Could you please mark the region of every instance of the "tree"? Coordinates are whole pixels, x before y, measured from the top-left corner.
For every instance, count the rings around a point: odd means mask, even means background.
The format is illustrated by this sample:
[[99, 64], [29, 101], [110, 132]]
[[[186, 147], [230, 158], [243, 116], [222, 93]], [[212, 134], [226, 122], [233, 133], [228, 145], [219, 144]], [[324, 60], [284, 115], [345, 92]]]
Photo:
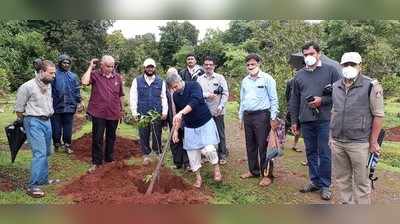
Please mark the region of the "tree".
[[190, 23], [186, 21], [182, 23], [175, 21], [171, 21], [173, 22], [169, 22], [164, 26], [160, 27], [160, 35], [159, 48], [161, 64], [164, 69], [168, 66], [175, 66], [176, 62], [173, 57], [175, 53], [179, 51], [183, 45], [188, 43], [193, 46], [196, 46], [199, 32], [195, 27], [195, 26]]

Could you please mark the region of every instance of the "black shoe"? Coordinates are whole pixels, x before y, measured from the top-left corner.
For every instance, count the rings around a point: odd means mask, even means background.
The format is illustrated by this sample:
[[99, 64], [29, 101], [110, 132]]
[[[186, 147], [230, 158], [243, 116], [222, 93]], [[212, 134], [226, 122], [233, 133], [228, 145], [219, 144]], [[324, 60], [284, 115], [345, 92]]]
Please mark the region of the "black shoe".
[[307, 184], [309, 185], [304, 186], [304, 188], [300, 189], [299, 192], [304, 193], [306, 193], [318, 191], [320, 190], [320, 188], [316, 186], [312, 183]]
[[326, 200], [331, 200], [332, 194], [330, 189], [328, 188], [324, 188], [326, 187], [322, 188], [321, 193], [321, 199]]
[[62, 146], [60, 143], [55, 143], [54, 146], [54, 152], [58, 152], [59, 150]]

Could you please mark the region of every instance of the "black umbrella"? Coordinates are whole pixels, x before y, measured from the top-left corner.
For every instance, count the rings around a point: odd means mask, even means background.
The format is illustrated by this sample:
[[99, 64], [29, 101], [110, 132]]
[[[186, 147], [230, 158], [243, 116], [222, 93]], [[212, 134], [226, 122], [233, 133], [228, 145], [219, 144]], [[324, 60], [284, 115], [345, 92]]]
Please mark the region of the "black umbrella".
[[17, 154], [19, 150], [23, 144], [26, 140], [26, 134], [24, 129], [22, 120], [18, 120], [5, 127], [5, 130], [9, 145], [11, 154], [11, 160], [13, 164], [14, 162]]

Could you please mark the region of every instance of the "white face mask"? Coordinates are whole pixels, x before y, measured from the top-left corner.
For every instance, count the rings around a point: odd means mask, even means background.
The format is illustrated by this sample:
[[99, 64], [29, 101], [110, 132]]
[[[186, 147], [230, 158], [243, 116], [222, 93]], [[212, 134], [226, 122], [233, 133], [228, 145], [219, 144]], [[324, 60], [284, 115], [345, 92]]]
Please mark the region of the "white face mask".
[[315, 64], [317, 61], [316, 57], [309, 55], [310, 56], [306, 56], [304, 59], [304, 61], [307, 66], [311, 66], [315, 65]]
[[349, 79], [353, 79], [358, 75], [359, 71], [355, 68], [351, 66], [347, 66], [342, 69], [342, 71], [344, 78]]

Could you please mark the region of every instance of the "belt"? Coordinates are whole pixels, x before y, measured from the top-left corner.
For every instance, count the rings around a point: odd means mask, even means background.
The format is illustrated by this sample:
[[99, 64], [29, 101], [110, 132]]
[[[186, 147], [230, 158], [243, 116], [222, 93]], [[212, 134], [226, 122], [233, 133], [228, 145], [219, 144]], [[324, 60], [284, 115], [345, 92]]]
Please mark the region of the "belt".
[[244, 111], [244, 115], [253, 115], [263, 113], [265, 113], [269, 111], [268, 109], [263, 109], [265, 110], [261, 110], [249, 111]]
[[50, 119], [50, 117], [48, 116], [36, 116], [28, 115], [25, 117], [30, 117], [37, 118], [43, 121], [46, 121]]

